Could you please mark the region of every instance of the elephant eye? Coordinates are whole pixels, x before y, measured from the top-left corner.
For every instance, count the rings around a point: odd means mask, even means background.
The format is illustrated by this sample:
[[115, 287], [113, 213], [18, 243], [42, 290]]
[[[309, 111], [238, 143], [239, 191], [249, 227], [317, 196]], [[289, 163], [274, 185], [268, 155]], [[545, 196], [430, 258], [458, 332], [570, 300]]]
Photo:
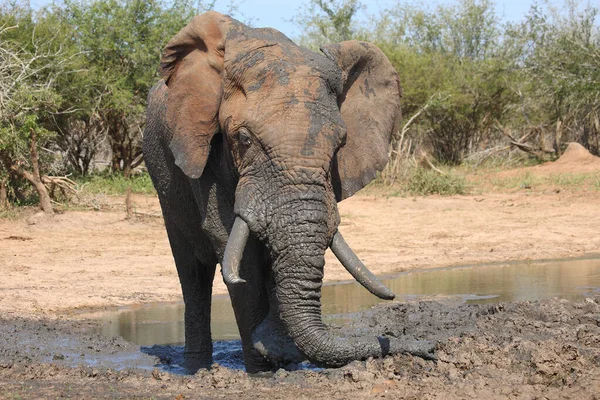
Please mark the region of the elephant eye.
[[238, 140], [241, 145], [246, 148], [250, 146], [252, 143], [252, 138], [248, 130], [244, 128], [241, 128], [238, 132]]

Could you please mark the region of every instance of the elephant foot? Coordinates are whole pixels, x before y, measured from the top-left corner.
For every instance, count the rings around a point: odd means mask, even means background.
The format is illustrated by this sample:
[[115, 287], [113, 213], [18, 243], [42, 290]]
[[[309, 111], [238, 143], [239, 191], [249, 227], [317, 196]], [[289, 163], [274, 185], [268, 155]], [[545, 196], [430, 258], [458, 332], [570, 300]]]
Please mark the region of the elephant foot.
[[249, 374], [258, 374], [264, 372], [272, 372], [275, 368], [274, 364], [268, 359], [263, 356], [258, 350], [253, 347], [250, 347], [244, 351], [244, 361], [246, 372]]
[[198, 370], [203, 369], [210, 369], [212, 362], [212, 353], [208, 356], [202, 352], [189, 352], [187, 350], [184, 354], [184, 368], [187, 374], [195, 374]]
[[437, 360], [437, 356], [435, 354], [435, 349], [438, 342], [414, 340], [404, 340], [395, 338], [379, 337], [378, 339], [381, 346], [383, 355], [403, 353], [404, 354], [409, 354], [428, 360]]
[[268, 322], [268, 317], [257, 326], [252, 334], [252, 342], [255, 348], [261, 355], [269, 360], [277, 366], [286, 365], [292, 363], [299, 363], [307, 359], [298, 349], [290, 336], [285, 332], [281, 332], [281, 329], [274, 329], [274, 325]]

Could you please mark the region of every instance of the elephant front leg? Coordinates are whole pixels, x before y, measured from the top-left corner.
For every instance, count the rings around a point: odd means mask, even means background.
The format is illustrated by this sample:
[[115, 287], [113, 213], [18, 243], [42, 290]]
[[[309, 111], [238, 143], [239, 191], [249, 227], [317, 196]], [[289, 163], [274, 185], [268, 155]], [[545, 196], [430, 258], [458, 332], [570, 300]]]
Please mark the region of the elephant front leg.
[[178, 268], [179, 277], [182, 284], [182, 288], [185, 306], [184, 320], [185, 332], [185, 368], [188, 373], [194, 373], [203, 368], [210, 368], [212, 361], [213, 345], [210, 325], [211, 313], [212, 281], [213, 282], [216, 265], [206, 266], [196, 261], [196, 267], [191, 270], [187, 269], [183, 272]]
[[260, 288], [247, 281], [246, 284], [228, 287], [241, 339], [246, 372], [253, 373], [271, 371], [275, 366], [254, 347], [252, 339], [252, 333], [257, 325], [264, 320], [268, 309], [266, 296], [260, 292]]
[[293, 363], [300, 363], [306, 360], [306, 356], [301, 353], [290, 336], [281, 319], [278, 314], [278, 311], [270, 310], [269, 314], [261, 323], [257, 325], [252, 334], [252, 340], [254, 348], [263, 356], [268, 359], [276, 366], [284, 366]]
[[275, 284], [270, 266], [266, 274], [267, 278], [265, 279], [267, 291], [269, 299], [269, 311], [267, 317], [259, 324], [254, 329], [252, 333], [252, 341], [255, 349], [274, 364], [280, 366], [286, 365], [292, 363], [300, 363], [307, 358], [299, 351], [279, 315], [279, 302], [276, 296], [275, 289]]
[[[187, 240], [178, 227], [165, 221], [166, 227], [181, 285], [185, 307], [184, 321], [185, 331], [185, 368], [188, 373], [193, 374], [202, 368], [209, 368], [212, 364], [212, 356], [213, 348], [210, 323], [211, 323], [211, 302], [213, 282], [217, 262], [209, 262], [210, 256], [204, 256]], [[207, 244], [206, 254], [209, 250], [211, 246]]]
[[252, 333], [259, 324], [267, 317], [269, 310], [269, 297], [266, 289], [263, 248], [262, 244], [256, 238], [250, 237], [246, 246], [241, 263], [240, 274], [246, 283], [228, 285], [228, 289], [232, 303], [242, 343], [246, 372], [254, 373], [272, 370], [275, 366], [254, 347], [252, 339]]
[[[278, 306], [275, 299], [263, 292], [264, 288], [246, 284], [230, 287], [230, 293], [242, 341], [246, 370], [250, 373], [273, 370], [291, 363], [299, 363], [306, 359], [298, 350], [278, 314]], [[260, 289], [262, 294], [257, 294]]]

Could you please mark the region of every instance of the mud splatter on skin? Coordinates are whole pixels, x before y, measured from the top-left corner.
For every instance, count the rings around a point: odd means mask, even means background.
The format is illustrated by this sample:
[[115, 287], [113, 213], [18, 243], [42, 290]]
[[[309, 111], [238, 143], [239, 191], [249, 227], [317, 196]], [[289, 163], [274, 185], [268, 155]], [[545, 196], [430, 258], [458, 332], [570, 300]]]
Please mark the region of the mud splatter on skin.
[[360, 90], [366, 98], [370, 98], [370, 96], [375, 96], [376, 94], [373, 88], [371, 88], [369, 82], [368, 78], [365, 78], [362, 86], [360, 86]]
[[249, 39], [254, 39], [267, 42], [282, 43], [293, 43], [289, 38], [279, 31], [272, 28], [254, 28], [250, 29], [246, 26], [238, 21], [231, 19], [233, 21], [233, 25], [227, 35], [227, 41], [237, 40], [241, 41]]
[[264, 76], [248, 87], [247, 89], [249, 92], [253, 92], [257, 91], [262, 87], [268, 77]]
[[[250, 96], [257, 109], [250, 111], [251, 119], [246, 121], [244, 115], [237, 116], [237, 124], [246, 124], [250, 127], [258, 127], [252, 131], [257, 137], [261, 137], [261, 127], [271, 111], [263, 107], [273, 93], [290, 98], [285, 104], [293, 124], [302, 125], [302, 133], [306, 138], [300, 154], [305, 157], [315, 156], [315, 148], [320, 146], [321, 157], [332, 157], [336, 148], [344, 143], [345, 125], [339, 112], [338, 97], [343, 87], [341, 70], [334, 62], [323, 55], [299, 47], [289, 40], [281, 40], [281, 34], [272, 30], [252, 29], [236, 30], [228, 35], [228, 51], [235, 56], [229, 58], [226, 53], [225, 67], [226, 75], [224, 100], [235, 97], [235, 92], [240, 91]], [[227, 107], [228, 113], [237, 113], [242, 103], [236, 107]], [[303, 96], [298, 94], [303, 88]], [[248, 55], [253, 52], [261, 55]], [[301, 107], [309, 112], [302, 112]], [[274, 146], [270, 142], [267, 147]], [[280, 130], [286, 130], [284, 125]], [[294, 85], [290, 85], [294, 78]]]
[[[310, 114], [310, 120], [308, 136], [304, 145], [301, 151], [301, 155], [308, 156], [313, 155], [313, 148], [320, 143], [319, 136], [323, 135], [324, 138], [332, 149], [336, 149], [343, 139], [345, 125], [339, 113], [333, 112], [331, 107], [323, 107], [323, 105], [329, 105], [335, 107], [336, 101], [335, 94], [330, 91], [329, 85], [323, 80], [317, 90], [317, 95], [315, 101], [307, 101], [303, 104]], [[327, 129], [328, 125], [332, 125], [331, 129]], [[311, 92], [309, 96], [314, 96]]]
[[[290, 76], [296, 69], [288, 62], [283, 60], [271, 62], [258, 73], [257, 81], [248, 87], [248, 91], [255, 92], [262, 88], [264, 84], [269, 77], [273, 77], [280, 86], [287, 86], [290, 81]], [[246, 64], [247, 69], [255, 66], [253, 65]]]

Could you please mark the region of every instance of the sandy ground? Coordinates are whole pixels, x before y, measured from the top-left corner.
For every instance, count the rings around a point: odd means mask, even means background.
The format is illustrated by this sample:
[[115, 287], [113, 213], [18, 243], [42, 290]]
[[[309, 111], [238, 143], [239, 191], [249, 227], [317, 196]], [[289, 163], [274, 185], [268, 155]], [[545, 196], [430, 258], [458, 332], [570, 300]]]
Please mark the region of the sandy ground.
[[[344, 369], [301, 372], [280, 372], [262, 380], [219, 367], [190, 377], [174, 376], [160, 371], [116, 370], [86, 366], [88, 354], [132, 357], [132, 367], [141, 356], [136, 347], [121, 340], [90, 336], [85, 330], [89, 323], [76, 316], [77, 309], [120, 306], [181, 299], [179, 284], [155, 197], [135, 196], [137, 217], [127, 221], [122, 206], [103, 211], [68, 211], [49, 218], [38, 214], [17, 220], [0, 220], [0, 338], [0, 394], [0, 398], [60, 397], [91, 398], [232, 398], [312, 398], [325, 394], [331, 398], [553, 398], [595, 398], [600, 392], [600, 298], [592, 298], [576, 303], [554, 300], [538, 303], [510, 303], [498, 306], [472, 306], [432, 301], [381, 307], [357, 320], [370, 329], [393, 335], [411, 334], [417, 338], [439, 339], [438, 363], [405, 356], [352, 364]], [[340, 203], [341, 233], [369, 268], [380, 276], [412, 269], [512, 260], [580, 257], [600, 252], [599, 190], [548, 186], [453, 197], [388, 197], [385, 190], [374, 189]], [[573, 150], [556, 163], [525, 169], [533, 174], [584, 173], [600, 171], [600, 160]], [[351, 279], [349, 275], [330, 253], [326, 256], [326, 281]], [[63, 362], [65, 346], [82, 357], [78, 367]], [[220, 278], [215, 279], [215, 293], [226, 292]], [[497, 173], [497, 177], [521, 174], [523, 170]], [[49, 343], [63, 343], [55, 349]]]
[[[511, 260], [576, 257], [600, 251], [600, 233], [599, 192], [561, 193], [550, 190], [536, 193], [525, 190], [512, 193], [499, 193], [474, 196], [400, 198], [359, 195], [340, 203], [341, 225], [340, 230], [358, 255], [375, 274], [386, 275], [410, 269]], [[148, 302], [181, 300], [179, 283], [161, 218], [144, 216], [128, 222], [123, 211], [70, 211], [50, 218], [35, 216], [16, 221], [0, 220], [0, 312], [30, 313], [51, 311], [60, 312], [75, 308], [117, 306]], [[352, 279], [331, 253], [326, 256], [326, 281]], [[139, 212], [159, 214], [157, 199], [149, 197], [138, 197], [134, 200]], [[216, 277], [214, 293], [225, 293], [225, 287], [221, 279]]]

